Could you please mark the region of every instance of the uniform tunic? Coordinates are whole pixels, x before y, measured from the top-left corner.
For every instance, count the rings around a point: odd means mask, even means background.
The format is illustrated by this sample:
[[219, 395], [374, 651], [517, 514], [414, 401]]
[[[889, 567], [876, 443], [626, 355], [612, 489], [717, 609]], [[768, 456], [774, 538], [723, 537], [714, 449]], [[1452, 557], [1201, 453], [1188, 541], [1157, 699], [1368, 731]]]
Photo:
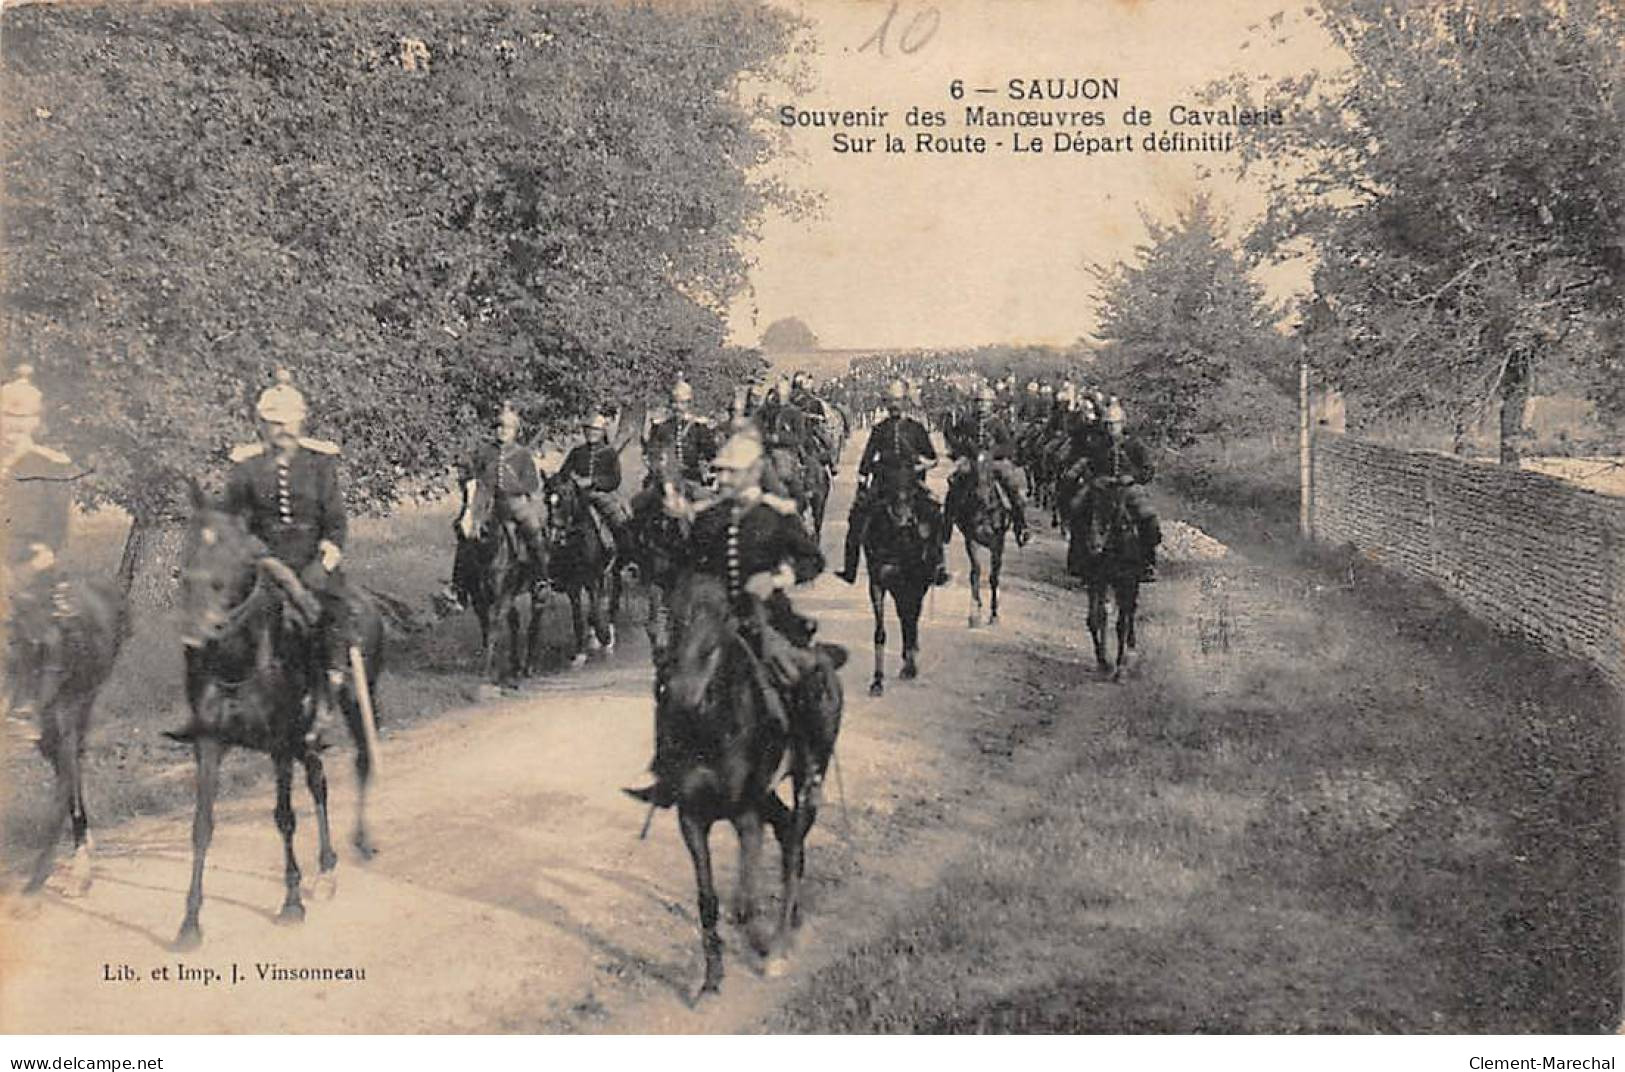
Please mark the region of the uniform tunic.
[[745, 581], [759, 572], [772, 572], [788, 562], [798, 583], [813, 580], [825, 567], [824, 555], [795, 514], [784, 513], [761, 501], [749, 504], [720, 499], [696, 516], [688, 541], [689, 558], [696, 570], [725, 580], [731, 596], [741, 600]]
[[74, 481], [84, 474], [66, 456], [48, 448], [34, 445], [4, 467], [3, 490], [0, 494], [0, 520], [4, 527], [4, 548], [7, 566], [14, 567], [31, 559], [34, 545], [43, 545], [59, 557], [67, 543]]
[[621, 486], [622, 474], [618, 451], [608, 443], [582, 443], [573, 448], [565, 458], [561, 471], [573, 477], [590, 477], [592, 490], [602, 493], [614, 492]]
[[337, 448], [320, 440], [305, 439], [288, 455], [259, 443], [234, 453], [237, 462], [228, 478], [225, 495], [225, 509], [244, 518], [250, 532], [266, 544], [271, 554], [298, 572], [317, 558], [319, 544], [325, 540], [342, 549], [347, 533], [347, 519], [339, 473]]
[[540, 478], [534, 456], [529, 448], [517, 442], [506, 444], [491, 442], [480, 447], [473, 456], [470, 477], [486, 482], [499, 500], [520, 496], [535, 495], [540, 489]]
[[652, 453], [663, 446], [669, 446], [675, 453], [681, 473], [685, 479], [698, 483], [705, 479], [706, 468], [719, 451], [716, 437], [711, 427], [691, 417], [675, 416], [654, 426], [650, 433], [648, 453]]

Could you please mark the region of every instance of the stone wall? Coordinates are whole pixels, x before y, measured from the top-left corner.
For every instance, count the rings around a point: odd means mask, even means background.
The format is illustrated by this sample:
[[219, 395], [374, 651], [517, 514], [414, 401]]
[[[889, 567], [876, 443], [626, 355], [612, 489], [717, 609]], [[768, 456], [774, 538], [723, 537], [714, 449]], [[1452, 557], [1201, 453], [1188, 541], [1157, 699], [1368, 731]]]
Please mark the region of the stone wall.
[[1542, 474], [1465, 461], [1447, 455], [1396, 449], [1344, 436], [1319, 435], [1313, 451], [1312, 520], [1316, 538], [1324, 542], [1349, 543], [1388, 566], [1442, 586], [1472, 612], [1551, 651], [1579, 657], [1599, 667], [1616, 686], [1625, 689], [1625, 499], [1597, 494]]

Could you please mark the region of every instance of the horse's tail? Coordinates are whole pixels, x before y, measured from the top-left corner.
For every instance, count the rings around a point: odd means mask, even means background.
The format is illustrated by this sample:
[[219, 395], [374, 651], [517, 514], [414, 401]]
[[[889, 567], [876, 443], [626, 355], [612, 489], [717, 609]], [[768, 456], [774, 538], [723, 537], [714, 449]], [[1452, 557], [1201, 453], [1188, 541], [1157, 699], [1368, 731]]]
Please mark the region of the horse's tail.
[[427, 630], [432, 623], [427, 621], [402, 599], [370, 586], [363, 586], [363, 590], [378, 611], [387, 632], [398, 637], [407, 637]]

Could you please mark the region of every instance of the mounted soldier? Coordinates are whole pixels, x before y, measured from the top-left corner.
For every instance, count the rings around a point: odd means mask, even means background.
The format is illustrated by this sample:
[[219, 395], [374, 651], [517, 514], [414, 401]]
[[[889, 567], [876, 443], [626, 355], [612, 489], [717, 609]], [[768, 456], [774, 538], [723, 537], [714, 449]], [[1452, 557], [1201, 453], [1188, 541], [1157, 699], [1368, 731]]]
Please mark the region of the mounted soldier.
[[[996, 396], [992, 388], [985, 385], [977, 391], [974, 409], [953, 423], [945, 435], [950, 455], [958, 464], [949, 485], [947, 511], [949, 517], [957, 517], [961, 498], [969, 492], [971, 468], [978, 457], [986, 456], [993, 479], [1007, 500], [1017, 544], [1024, 546], [1030, 536], [1026, 526], [1024, 503], [1012, 461], [1014, 443], [1008, 426], [993, 412]], [[944, 526], [945, 539], [950, 529]]]
[[574, 447], [565, 458], [560, 471], [571, 478], [585, 494], [592, 508], [609, 531], [609, 543], [626, 554], [630, 554], [631, 544], [628, 531], [629, 514], [617, 493], [622, 481], [619, 453], [608, 441], [609, 422], [603, 414], [595, 414], [582, 420], [584, 442]]
[[1090, 514], [1102, 490], [1107, 487], [1122, 487], [1122, 502], [1130, 518], [1138, 528], [1144, 558], [1141, 583], [1156, 581], [1156, 547], [1161, 541], [1160, 522], [1150, 503], [1146, 487], [1154, 477], [1154, 464], [1150, 450], [1137, 438], [1126, 434], [1124, 428], [1125, 415], [1122, 406], [1114, 398], [1108, 401], [1101, 415], [1100, 428], [1089, 440], [1086, 453], [1088, 483], [1082, 506], [1080, 531], [1086, 530]]
[[848, 584], [855, 584], [861, 545], [874, 507], [878, 474], [911, 469], [916, 475], [916, 507], [919, 517], [929, 519], [934, 530], [933, 546], [938, 549], [933, 583], [941, 587], [950, 580], [941, 556], [941, 510], [924, 483], [924, 473], [937, 465], [938, 458], [928, 432], [918, 420], [902, 413], [907, 390], [901, 381], [893, 381], [888, 387], [885, 405], [887, 416], [872, 429], [858, 468], [860, 482], [850, 510], [844, 548], [844, 565], [837, 576]]
[[[473, 506], [482, 486], [491, 499], [491, 517], [498, 525], [512, 524], [533, 562], [547, 562], [542, 506], [540, 469], [533, 451], [519, 441], [522, 419], [510, 401], [504, 403], [498, 415], [493, 439], [476, 448], [464, 464], [462, 475], [463, 506], [457, 521], [467, 526], [474, 515]], [[455, 562], [453, 579], [435, 596], [435, 601], [442, 613], [463, 605], [469, 586], [460, 572], [466, 564], [461, 553]], [[458, 531], [464, 540], [473, 538], [473, 531]]]
[[709, 422], [698, 417], [693, 410], [693, 387], [684, 380], [678, 380], [671, 390], [671, 415], [667, 420], [655, 425], [651, 430], [645, 453], [649, 456], [666, 447], [673, 452], [683, 477], [689, 486], [685, 491], [692, 498], [702, 486], [711, 484], [710, 465], [718, 450], [715, 432]]
[[797, 372], [792, 380], [789, 402], [802, 412], [807, 431], [803, 446], [810, 456], [834, 474], [837, 467], [836, 446], [833, 432], [827, 425], [823, 402], [813, 391], [811, 374], [804, 372]]
[[54, 695], [65, 676], [65, 632], [76, 610], [61, 578], [58, 561], [68, 541], [74, 483], [86, 473], [65, 454], [34, 442], [43, 422], [43, 395], [31, 381], [32, 366], [19, 366], [17, 379], [0, 387], [0, 470], [5, 508], [0, 517], [5, 537], [0, 588], [11, 601], [9, 631], [12, 641], [28, 648], [28, 666], [13, 668], [24, 670], [29, 681], [7, 681], [9, 716], [18, 722], [32, 727], [37, 699]]
[[[719, 476], [720, 497], [698, 507], [678, 495], [667, 496], [666, 509], [673, 516], [693, 519], [686, 547], [689, 569], [723, 580], [731, 597], [738, 628], [771, 681], [761, 690], [774, 715], [788, 731], [796, 717], [798, 688], [820, 664], [812, 643], [817, 624], [799, 614], [790, 603], [788, 588], [814, 579], [825, 567], [823, 554], [798, 519], [794, 504], [762, 490], [764, 457], [760, 442], [753, 436], [742, 434], [731, 437], [713, 461]], [[673, 727], [660, 724], [657, 717], [655, 757], [651, 767], [656, 779], [653, 785], [625, 792], [637, 799], [662, 807], [675, 803], [679, 787], [672, 783], [674, 754]]]
[[340, 449], [335, 443], [302, 435], [307, 405], [285, 369], [278, 369], [275, 384], [261, 394], [256, 407], [262, 441], [233, 448], [222, 510], [241, 517], [249, 533], [264, 544], [264, 555], [290, 568], [319, 604], [322, 612], [312, 631], [313, 664], [326, 671], [317, 685], [317, 714], [307, 739], [319, 745], [336, 726], [337, 692], [343, 685], [352, 643], [350, 598], [341, 565], [347, 532], [347, 515], [339, 469]]

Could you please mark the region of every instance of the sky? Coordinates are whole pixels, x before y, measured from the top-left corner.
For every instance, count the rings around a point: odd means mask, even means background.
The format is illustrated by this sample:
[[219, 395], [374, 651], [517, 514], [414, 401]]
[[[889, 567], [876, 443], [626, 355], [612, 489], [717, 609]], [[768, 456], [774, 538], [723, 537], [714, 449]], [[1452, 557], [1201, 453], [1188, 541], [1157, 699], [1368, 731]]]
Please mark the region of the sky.
[[[1227, 178], [1201, 179], [1201, 164], [1224, 166], [1227, 156], [1053, 153], [1014, 155], [1007, 144], [984, 155], [835, 154], [828, 128], [795, 128], [788, 133], [792, 156], [775, 165], [787, 180], [823, 196], [822, 210], [814, 220], [768, 219], [748, 252], [755, 260], [751, 290], [729, 311], [733, 341], [752, 345], [775, 318], [797, 316], [830, 348], [946, 347], [987, 343], [1071, 344], [1095, 326], [1090, 265], [1129, 258], [1145, 234], [1138, 211], [1168, 219], [1200, 189], [1209, 189], [1232, 221], [1243, 222], [1263, 208], [1260, 194]], [[1258, 79], [1335, 66], [1340, 57], [1297, 6], [1273, 0], [942, 0], [792, 0], [784, 1], [811, 25], [813, 88], [800, 93], [770, 86], [759, 91], [773, 111], [785, 103], [800, 109], [887, 109], [887, 128], [913, 148], [916, 129], [903, 124], [910, 106], [948, 112], [949, 134], [965, 134], [963, 106], [978, 103], [1003, 109], [1068, 108], [1106, 112], [1105, 135], [1123, 134], [1122, 114], [1131, 104], [1152, 110], [1159, 131], [1169, 131], [1167, 111], [1210, 81], [1240, 71]], [[1003, 88], [1011, 78], [1116, 77], [1121, 95], [1116, 101], [1025, 102], [1009, 100]], [[970, 86], [1000, 86], [1000, 94], [951, 99], [948, 88], [955, 78]], [[1291, 289], [1302, 273], [1272, 283], [1276, 293]], [[1276, 29], [1268, 21], [1283, 9], [1292, 12]], [[884, 56], [873, 38], [886, 25]], [[1010, 131], [984, 132], [991, 139], [1010, 139]]]

